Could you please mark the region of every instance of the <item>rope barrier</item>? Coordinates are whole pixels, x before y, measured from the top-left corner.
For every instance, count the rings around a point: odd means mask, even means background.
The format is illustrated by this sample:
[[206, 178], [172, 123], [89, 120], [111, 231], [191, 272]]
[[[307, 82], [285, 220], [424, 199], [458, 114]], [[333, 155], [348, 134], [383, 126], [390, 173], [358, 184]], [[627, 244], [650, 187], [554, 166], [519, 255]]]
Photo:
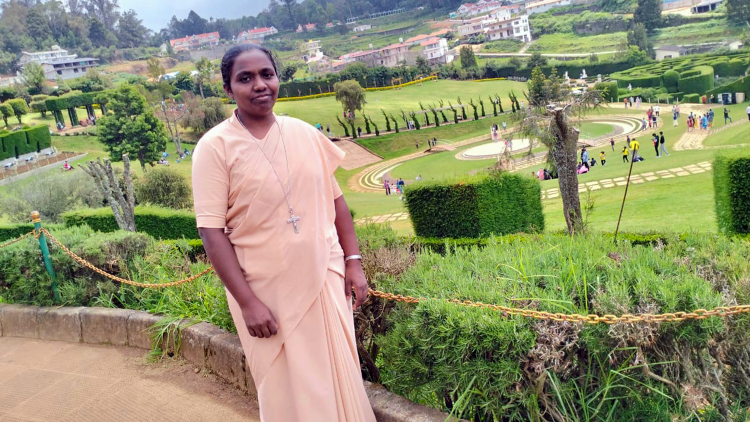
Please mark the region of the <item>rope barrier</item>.
[[[724, 307], [717, 307], [711, 310], [699, 309], [689, 312], [680, 312], [657, 314], [624, 314], [620, 316], [606, 314], [601, 316], [594, 314], [585, 315], [556, 313], [517, 308], [458, 299], [440, 299], [445, 302], [468, 307], [488, 309], [499, 312], [506, 316], [519, 316], [541, 320], [564, 321], [590, 324], [643, 323], [676, 322], [688, 320], [701, 320], [714, 316], [724, 318], [739, 314], [750, 313], [750, 305], [739, 305]], [[162, 288], [173, 287], [193, 281], [213, 271], [213, 266], [185, 279], [166, 283], [142, 283], [122, 278], [109, 273], [96, 267], [70, 250], [44, 228], [38, 231], [34, 230], [16, 239], [1, 245], [0, 249], [20, 241], [33, 234], [37, 239], [43, 233], [58, 247], [82, 266], [114, 281], [142, 288]], [[429, 298], [406, 296], [369, 289], [369, 294], [388, 301], [415, 304], [429, 300]]]

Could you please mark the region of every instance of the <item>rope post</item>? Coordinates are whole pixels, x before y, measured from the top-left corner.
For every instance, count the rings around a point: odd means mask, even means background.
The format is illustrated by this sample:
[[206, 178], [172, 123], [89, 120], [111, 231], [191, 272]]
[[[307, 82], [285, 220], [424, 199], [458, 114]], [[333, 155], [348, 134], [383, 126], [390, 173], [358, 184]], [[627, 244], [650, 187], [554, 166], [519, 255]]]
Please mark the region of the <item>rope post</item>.
[[44, 264], [49, 275], [52, 281], [52, 289], [55, 303], [60, 303], [61, 299], [57, 283], [57, 279], [51, 261], [47, 241], [42, 229], [40, 215], [38, 211], [33, 211], [31, 214], [31, 218], [34, 225], [34, 229], [38, 237], [40, 248], [42, 252]]

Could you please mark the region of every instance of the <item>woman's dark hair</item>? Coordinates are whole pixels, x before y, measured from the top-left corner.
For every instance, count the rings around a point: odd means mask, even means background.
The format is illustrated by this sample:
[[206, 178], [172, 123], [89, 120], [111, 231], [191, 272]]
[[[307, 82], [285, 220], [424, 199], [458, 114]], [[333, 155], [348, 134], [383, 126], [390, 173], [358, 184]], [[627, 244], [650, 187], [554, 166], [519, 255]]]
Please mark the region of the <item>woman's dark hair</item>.
[[275, 72], [278, 77], [278, 70], [276, 62], [270, 50], [261, 46], [254, 44], [242, 44], [230, 48], [224, 55], [221, 61], [220, 67], [223, 81], [223, 84], [229, 88], [231, 85], [231, 75], [235, 62], [236, 58], [244, 52], [256, 50], [265, 53], [268, 57], [272, 64]]

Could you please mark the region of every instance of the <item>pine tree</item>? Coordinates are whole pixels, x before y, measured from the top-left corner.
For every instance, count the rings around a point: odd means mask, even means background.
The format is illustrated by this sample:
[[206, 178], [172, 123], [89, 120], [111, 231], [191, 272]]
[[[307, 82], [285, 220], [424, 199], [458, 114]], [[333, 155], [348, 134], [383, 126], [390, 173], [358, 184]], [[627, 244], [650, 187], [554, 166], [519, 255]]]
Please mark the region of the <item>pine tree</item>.
[[633, 21], [637, 24], [643, 24], [648, 32], [651, 33], [659, 27], [662, 21], [661, 16], [661, 0], [638, 0], [638, 5], [633, 16]]

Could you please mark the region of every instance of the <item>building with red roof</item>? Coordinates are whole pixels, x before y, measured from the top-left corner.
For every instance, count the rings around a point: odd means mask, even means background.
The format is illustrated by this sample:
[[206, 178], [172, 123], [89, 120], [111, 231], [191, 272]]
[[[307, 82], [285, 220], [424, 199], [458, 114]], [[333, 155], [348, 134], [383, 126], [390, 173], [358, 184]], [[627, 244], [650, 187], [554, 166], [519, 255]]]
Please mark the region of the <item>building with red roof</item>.
[[235, 39], [237, 43], [241, 43], [252, 40], [263, 40], [266, 36], [271, 36], [278, 33], [278, 31], [275, 27], [271, 26], [272, 27], [255, 28], [251, 30], [242, 31]]
[[170, 44], [174, 50], [176, 52], [192, 50], [197, 50], [205, 47], [218, 45], [220, 40], [219, 32], [210, 32], [212, 33], [196, 34], [198, 35], [187, 36], [183, 38], [175, 39], [170, 40]]

